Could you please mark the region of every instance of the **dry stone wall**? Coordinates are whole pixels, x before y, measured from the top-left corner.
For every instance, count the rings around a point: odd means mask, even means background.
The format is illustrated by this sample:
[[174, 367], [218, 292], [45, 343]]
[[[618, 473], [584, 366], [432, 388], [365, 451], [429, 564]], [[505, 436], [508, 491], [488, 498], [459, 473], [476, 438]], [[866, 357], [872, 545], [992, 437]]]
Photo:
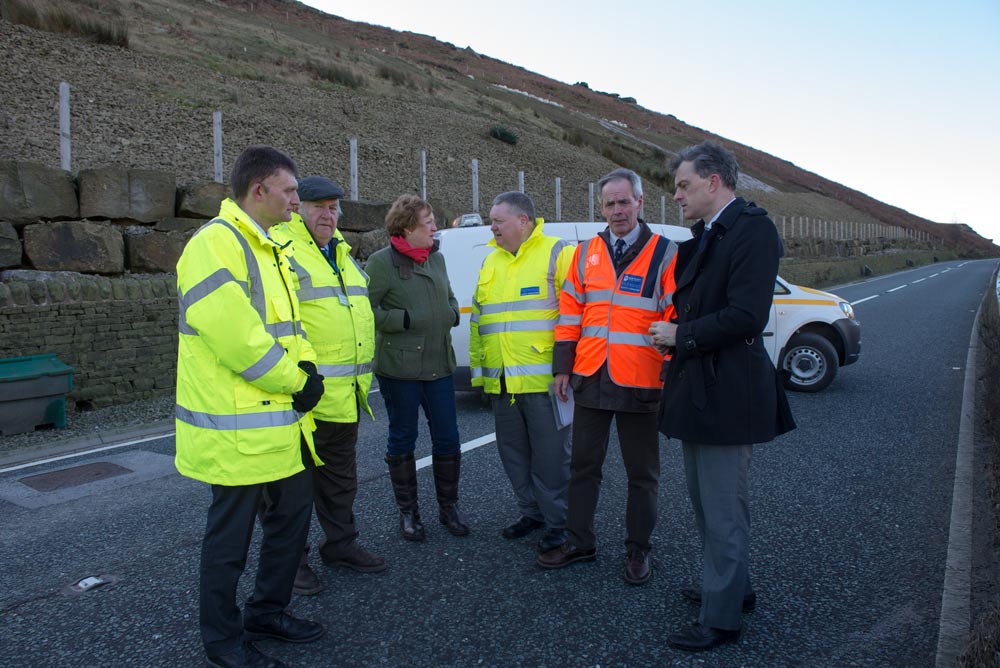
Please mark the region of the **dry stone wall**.
[[[98, 407], [172, 393], [175, 383], [177, 335], [176, 263], [188, 239], [219, 210], [219, 202], [229, 194], [226, 185], [208, 182], [177, 189], [175, 176], [163, 172], [115, 167], [82, 170], [77, 179], [65, 171], [30, 163], [9, 161], [0, 163], [0, 333], [0, 359], [50, 353], [75, 369], [68, 408]], [[344, 201], [341, 226], [354, 254], [362, 260], [389, 243], [383, 224], [389, 204]]]
[[0, 272], [0, 358], [19, 357], [52, 352], [74, 369], [73, 388], [68, 398], [69, 409], [99, 407], [167, 394], [173, 391], [177, 349], [177, 314], [174, 277], [168, 275], [117, 277], [88, 276], [80, 273], [11, 270]]

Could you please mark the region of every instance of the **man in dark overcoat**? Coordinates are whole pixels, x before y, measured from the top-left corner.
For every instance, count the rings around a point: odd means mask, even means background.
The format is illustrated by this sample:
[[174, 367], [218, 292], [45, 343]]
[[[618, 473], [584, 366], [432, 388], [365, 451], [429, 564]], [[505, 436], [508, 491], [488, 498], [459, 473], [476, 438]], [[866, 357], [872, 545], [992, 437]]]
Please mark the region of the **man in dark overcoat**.
[[739, 169], [733, 155], [712, 142], [705, 142], [682, 151], [672, 165], [676, 187], [675, 198], [687, 219], [699, 221], [692, 226], [693, 238], [680, 245], [676, 270], [675, 322], [655, 322], [650, 329], [655, 345], [673, 354], [665, 378], [659, 421], [659, 431], [682, 442], [686, 480], [703, 546], [704, 560], [701, 587], [682, 590], [683, 596], [701, 605], [698, 621], [668, 636], [668, 645], [690, 651], [706, 650], [739, 639], [742, 611], [754, 609], [756, 598], [749, 576], [749, 468], [753, 444], [770, 441], [795, 426], [777, 373], [760, 338], [769, 316], [782, 243], [766, 211], [734, 195]]

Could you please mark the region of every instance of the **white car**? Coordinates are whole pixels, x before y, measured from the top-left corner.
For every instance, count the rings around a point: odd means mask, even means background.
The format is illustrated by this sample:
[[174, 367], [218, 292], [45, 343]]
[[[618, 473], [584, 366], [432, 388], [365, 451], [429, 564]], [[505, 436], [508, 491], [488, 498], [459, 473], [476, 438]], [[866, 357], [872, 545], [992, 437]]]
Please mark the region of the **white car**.
[[[860, 326], [849, 303], [833, 294], [790, 284], [779, 277], [775, 283], [771, 314], [763, 334], [768, 353], [777, 366], [787, 371], [785, 383], [787, 389], [817, 393], [833, 381], [839, 367], [857, 362], [860, 351]], [[472, 296], [483, 260], [494, 249], [488, 245], [493, 236], [489, 226], [447, 228], [436, 234], [446, 262], [451, 285], [460, 306], [462, 323], [452, 331], [458, 366], [455, 375], [456, 390], [472, 390], [469, 364], [469, 322]], [[545, 222], [545, 234], [563, 238], [576, 243], [589, 239], [607, 227], [605, 223], [591, 222]], [[677, 242], [692, 238], [690, 229], [677, 226], [650, 224], [651, 230]]]

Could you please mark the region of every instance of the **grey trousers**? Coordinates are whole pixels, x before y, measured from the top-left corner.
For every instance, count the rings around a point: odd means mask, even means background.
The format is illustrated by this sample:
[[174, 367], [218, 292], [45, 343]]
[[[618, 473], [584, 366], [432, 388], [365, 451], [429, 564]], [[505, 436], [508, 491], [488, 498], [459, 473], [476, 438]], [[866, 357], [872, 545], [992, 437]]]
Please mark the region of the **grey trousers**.
[[566, 524], [567, 492], [570, 475], [570, 454], [571, 426], [557, 430], [548, 392], [512, 395], [506, 393], [491, 396], [494, 414], [497, 445], [502, 464], [510, 480], [521, 515], [545, 522], [547, 529], [564, 528]]
[[749, 469], [753, 445], [707, 445], [684, 441], [682, 445], [686, 480], [698, 528], [703, 543], [702, 602], [698, 621], [705, 626], [733, 630], [741, 628], [741, 608], [744, 595], [751, 591], [749, 564], [750, 515], [749, 508]]

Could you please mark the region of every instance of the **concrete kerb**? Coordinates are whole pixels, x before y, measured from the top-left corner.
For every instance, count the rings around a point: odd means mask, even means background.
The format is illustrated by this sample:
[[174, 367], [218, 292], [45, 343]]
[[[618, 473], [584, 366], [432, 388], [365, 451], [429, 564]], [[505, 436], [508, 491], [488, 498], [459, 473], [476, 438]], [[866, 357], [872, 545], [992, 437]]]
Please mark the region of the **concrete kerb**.
[[159, 421], [145, 425], [109, 431], [85, 437], [51, 442], [40, 447], [20, 449], [4, 456], [0, 456], [0, 474], [18, 469], [30, 467], [42, 462], [69, 458], [77, 454], [92, 450], [99, 451], [121, 447], [135, 441], [152, 440], [173, 435], [175, 422], [171, 419]]

